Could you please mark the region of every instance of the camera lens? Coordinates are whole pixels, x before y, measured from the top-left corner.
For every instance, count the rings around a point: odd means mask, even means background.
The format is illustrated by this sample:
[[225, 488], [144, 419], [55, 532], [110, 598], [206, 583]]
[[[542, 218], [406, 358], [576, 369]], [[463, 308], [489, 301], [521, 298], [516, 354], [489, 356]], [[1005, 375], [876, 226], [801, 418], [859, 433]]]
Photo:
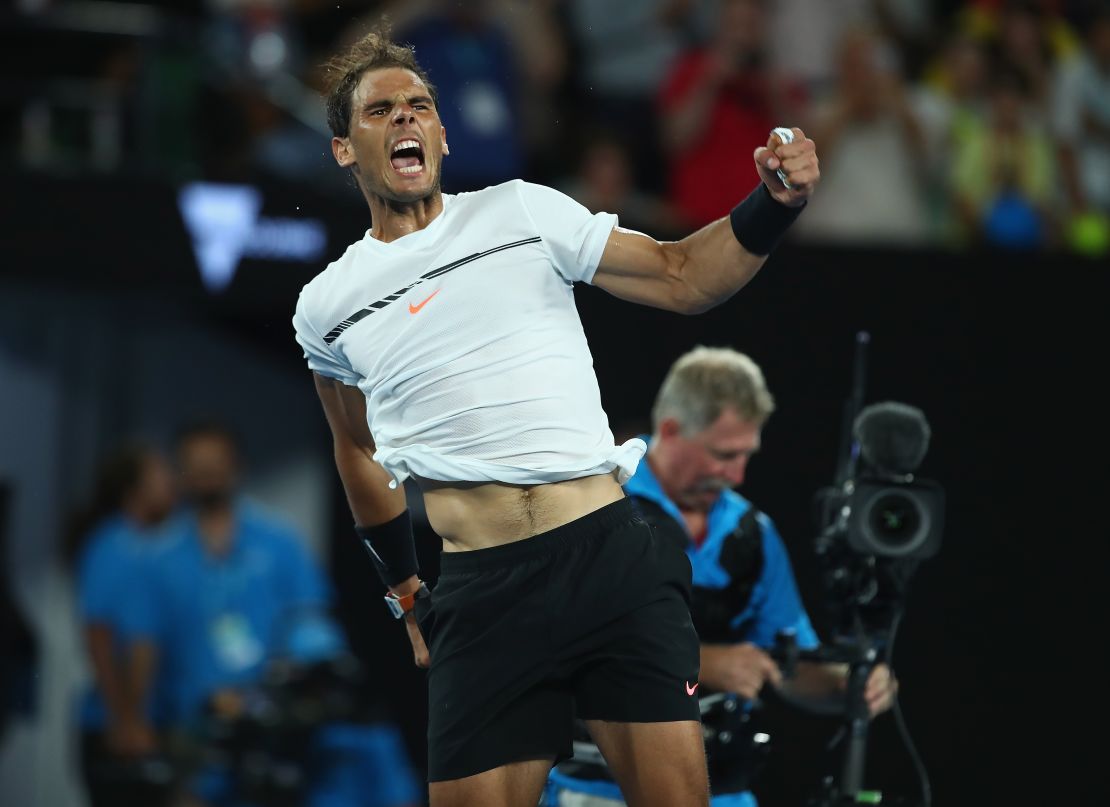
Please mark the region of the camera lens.
[[868, 520], [870, 531], [875, 540], [893, 554], [900, 554], [913, 548], [922, 536], [921, 531], [922, 521], [920, 504], [916, 498], [901, 491], [891, 491], [880, 496], [872, 503]]

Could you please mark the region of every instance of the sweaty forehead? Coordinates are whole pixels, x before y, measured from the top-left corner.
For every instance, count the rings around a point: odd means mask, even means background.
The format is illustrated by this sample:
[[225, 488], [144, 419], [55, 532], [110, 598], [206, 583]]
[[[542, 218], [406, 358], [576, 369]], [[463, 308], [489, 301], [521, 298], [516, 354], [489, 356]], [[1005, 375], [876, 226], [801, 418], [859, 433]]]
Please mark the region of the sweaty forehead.
[[417, 75], [408, 69], [397, 67], [371, 69], [364, 73], [355, 91], [354, 98], [357, 103], [362, 104], [380, 100], [392, 100], [398, 97], [428, 96], [429, 92], [427, 87]]

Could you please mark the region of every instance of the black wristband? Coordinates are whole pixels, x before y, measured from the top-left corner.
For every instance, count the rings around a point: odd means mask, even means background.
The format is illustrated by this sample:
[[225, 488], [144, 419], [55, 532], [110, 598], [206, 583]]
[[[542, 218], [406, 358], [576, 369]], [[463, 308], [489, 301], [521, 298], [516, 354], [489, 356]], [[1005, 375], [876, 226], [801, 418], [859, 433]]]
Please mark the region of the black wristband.
[[396, 519], [371, 527], [355, 527], [356, 532], [366, 548], [380, 577], [389, 588], [419, 573], [409, 509], [405, 509]]
[[789, 207], [778, 202], [772, 197], [764, 184], [760, 183], [746, 198], [731, 211], [730, 220], [734, 235], [738, 241], [747, 251], [759, 256], [768, 255], [775, 247], [805, 206]]

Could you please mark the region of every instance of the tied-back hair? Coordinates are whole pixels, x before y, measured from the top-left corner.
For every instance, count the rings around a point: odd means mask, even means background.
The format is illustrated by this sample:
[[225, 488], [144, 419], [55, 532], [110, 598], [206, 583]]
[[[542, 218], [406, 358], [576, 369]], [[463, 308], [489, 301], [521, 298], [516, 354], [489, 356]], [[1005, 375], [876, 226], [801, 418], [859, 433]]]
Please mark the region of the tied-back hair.
[[323, 65], [326, 82], [326, 103], [327, 119], [334, 136], [348, 137], [352, 113], [352, 101], [354, 92], [362, 76], [369, 70], [385, 68], [400, 68], [408, 70], [417, 75], [427, 87], [433, 102], [438, 108], [438, 96], [425, 71], [416, 61], [414, 47], [398, 44], [390, 40], [390, 24], [384, 17], [377, 25], [342, 52], [333, 57]]
[[774, 398], [767, 388], [762, 371], [750, 357], [733, 349], [699, 346], [682, 356], [672, 365], [657, 395], [652, 412], [653, 428], [657, 430], [662, 421], [668, 418], [676, 418], [686, 435], [698, 432], [712, 425], [725, 409], [732, 408], [744, 421], [763, 424], [775, 410]]

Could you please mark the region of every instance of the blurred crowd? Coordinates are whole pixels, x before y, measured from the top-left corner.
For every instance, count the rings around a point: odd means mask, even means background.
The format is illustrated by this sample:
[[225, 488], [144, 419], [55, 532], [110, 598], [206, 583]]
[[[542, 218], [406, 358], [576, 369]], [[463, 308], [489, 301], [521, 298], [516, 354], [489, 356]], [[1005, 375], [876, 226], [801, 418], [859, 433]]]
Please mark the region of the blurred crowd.
[[249, 807], [253, 805], [312, 807], [406, 807], [423, 803], [423, 788], [398, 731], [374, 697], [333, 613], [330, 584], [300, 535], [282, 519], [239, 494], [242, 465], [236, 436], [220, 422], [200, 422], [184, 426], [177, 435], [173, 463], [151, 444], [131, 443], [119, 446], [104, 459], [86, 506], [72, 515], [67, 544], [76, 586], [79, 619], [90, 675], [76, 707], [81, 767], [90, 807]]
[[[798, 125], [817, 141], [823, 169], [822, 189], [798, 224], [796, 238], [826, 244], [1066, 249], [1091, 256], [1110, 252], [1110, 2], [1106, 0], [385, 0], [180, 0], [155, 3], [105, 3], [96, 25], [97, 3], [83, 3], [80, 16], [63, 0], [20, 0], [29, 44], [62, 41], [68, 57], [30, 62], [29, 86], [9, 141], [22, 163], [48, 170], [84, 153], [99, 170], [221, 180], [269, 179], [311, 184], [328, 193], [353, 194], [351, 183], [332, 161], [319, 91], [325, 85], [320, 66], [328, 56], [388, 14], [397, 40], [412, 44], [440, 93], [441, 114], [452, 150], [445, 168], [445, 191], [468, 191], [518, 176], [559, 187], [592, 209], [619, 213], [624, 226], [677, 237], [726, 213], [757, 180], [749, 155], [776, 124]], [[76, 78], [87, 88], [85, 116], [70, 108]]]

